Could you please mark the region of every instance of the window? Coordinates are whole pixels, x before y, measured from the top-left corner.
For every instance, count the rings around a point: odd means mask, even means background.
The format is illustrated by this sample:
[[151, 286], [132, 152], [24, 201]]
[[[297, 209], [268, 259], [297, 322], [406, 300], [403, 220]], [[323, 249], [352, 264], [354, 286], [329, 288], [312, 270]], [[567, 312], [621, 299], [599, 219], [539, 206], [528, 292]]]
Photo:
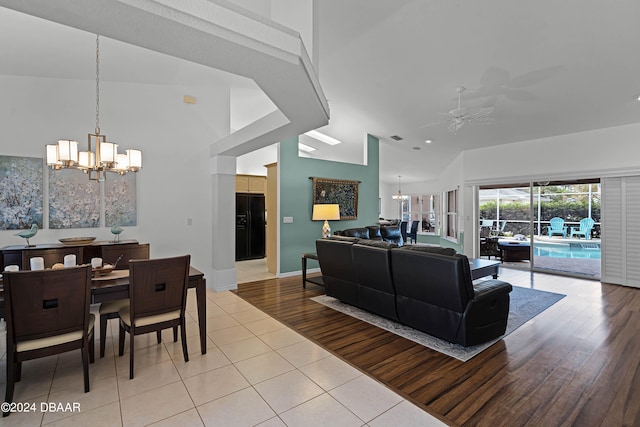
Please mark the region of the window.
[[417, 231], [437, 233], [439, 225], [439, 218], [440, 196], [432, 194], [410, 194], [404, 198], [402, 206], [402, 220], [410, 222], [419, 220], [420, 224]]
[[457, 240], [457, 193], [458, 193], [457, 189], [446, 192], [446, 197], [445, 201], [446, 205], [445, 210], [446, 211], [445, 220], [446, 237]]

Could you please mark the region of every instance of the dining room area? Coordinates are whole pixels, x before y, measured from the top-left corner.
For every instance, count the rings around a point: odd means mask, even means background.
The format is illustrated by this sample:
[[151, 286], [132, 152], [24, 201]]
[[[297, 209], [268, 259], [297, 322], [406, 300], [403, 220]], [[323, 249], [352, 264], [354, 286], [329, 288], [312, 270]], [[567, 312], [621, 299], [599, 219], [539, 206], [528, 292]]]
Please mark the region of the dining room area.
[[[248, 303], [233, 292], [215, 292], [207, 288], [204, 274], [189, 264], [189, 256], [154, 258], [149, 244], [128, 240], [118, 242], [94, 240], [90, 242], [7, 246], [0, 248], [3, 263], [0, 326], [0, 386], [6, 391], [1, 426], [78, 425], [109, 426], [162, 425], [302, 425], [313, 415], [334, 425], [339, 420], [355, 424], [379, 419], [369, 425], [421, 420], [432, 425], [444, 424], [313, 342]], [[348, 388], [366, 386], [368, 395], [354, 400]], [[148, 301], [160, 299], [164, 304], [178, 299], [178, 306], [161, 307]], [[154, 296], [168, 293], [175, 284], [179, 290], [173, 298]]]

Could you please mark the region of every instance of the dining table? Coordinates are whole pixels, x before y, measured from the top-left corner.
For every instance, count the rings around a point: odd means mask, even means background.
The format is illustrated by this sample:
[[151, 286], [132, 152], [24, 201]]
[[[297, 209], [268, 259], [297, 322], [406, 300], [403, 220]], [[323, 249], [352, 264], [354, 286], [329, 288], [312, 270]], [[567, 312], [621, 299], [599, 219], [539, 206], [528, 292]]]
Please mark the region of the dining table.
[[[96, 304], [109, 301], [129, 298], [129, 288], [130, 284], [129, 275], [129, 270], [114, 270], [108, 274], [93, 277], [91, 285], [92, 287], [92, 303]], [[196, 293], [198, 320], [199, 333], [201, 349], [201, 354], [206, 354], [207, 347], [206, 338], [206, 280], [203, 273], [190, 265], [188, 285], [188, 288], [195, 288]], [[4, 318], [4, 301], [2, 284], [2, 280], [0, 277], [0, 315]]]

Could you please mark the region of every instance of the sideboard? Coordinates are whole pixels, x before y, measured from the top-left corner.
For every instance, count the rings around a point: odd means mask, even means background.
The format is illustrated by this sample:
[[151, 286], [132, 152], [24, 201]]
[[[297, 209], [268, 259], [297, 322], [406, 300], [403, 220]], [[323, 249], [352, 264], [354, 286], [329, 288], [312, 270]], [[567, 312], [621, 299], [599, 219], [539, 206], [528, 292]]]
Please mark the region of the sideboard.
[[103, 255], [103, 248], [117, 246], [122, 248], [124, 252], [128, 252], [140, 246], [137, 240], [123, 240], [119, 242], [103, 241], [95, 241], [90, 244], [78, 245], [70, 244], [54, 243], [33, 245], [29, 247], [22, 245], [18, 245], [6, 246], [0, 249], [1, 255], [0, 259], [2, 270], [8, 265], [19, 265], [21, 270], [29, 269], [29, 258], [39, 256], [45, 258], [45, 267], [50, 269], [52, 263], [59, 262], [68, 254], [75, 254], [78, 264], [87, 264], [91, 262], [91, 258], [95, 257], [99, 257], [103, 258], [105, 263], [112, 263], [116, 260], [106, 259]]

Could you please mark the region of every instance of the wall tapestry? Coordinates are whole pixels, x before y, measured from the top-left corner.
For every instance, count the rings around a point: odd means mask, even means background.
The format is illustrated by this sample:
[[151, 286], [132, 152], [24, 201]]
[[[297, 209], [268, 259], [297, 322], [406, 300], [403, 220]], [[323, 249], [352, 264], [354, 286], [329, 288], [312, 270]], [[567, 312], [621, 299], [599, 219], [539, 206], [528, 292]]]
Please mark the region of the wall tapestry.
[[110, 227], [114, 225], [127, 226], [133, 226], [137, 225], [137, 209], [136, 186], [136, 173], [129, 173], [124, 175], [110, 174], [106, 178], [104, 183], [105, 189], [105, 226]]
[[43, 158], [18, 157], [10, 156], [0, 156], [0, 229], [4, 230], [15, 229], [29, 229], [34, 222], [41, 230], [43, 227]]
[[310, 177], [313, 181], [313, 204], [338, 204], [340, 209], [340, 220], [353, 220], [357, 219], [358, 196], [358, 187], [359, 181], [330, 179], [324, 178]]
[[98, 181], [90, 180], [86, 174], [79, 170], [67, 169], [53, 170], [49, 169], [49, 229], [86, 228], [99, 227], [100, 217], [100, 189]]

